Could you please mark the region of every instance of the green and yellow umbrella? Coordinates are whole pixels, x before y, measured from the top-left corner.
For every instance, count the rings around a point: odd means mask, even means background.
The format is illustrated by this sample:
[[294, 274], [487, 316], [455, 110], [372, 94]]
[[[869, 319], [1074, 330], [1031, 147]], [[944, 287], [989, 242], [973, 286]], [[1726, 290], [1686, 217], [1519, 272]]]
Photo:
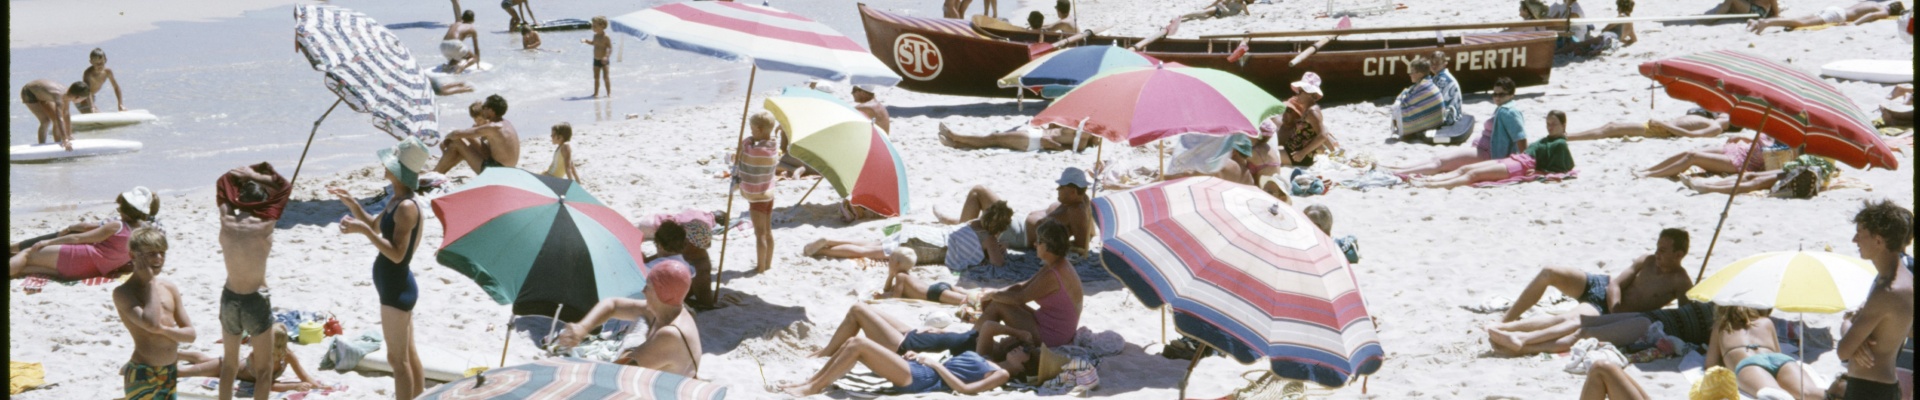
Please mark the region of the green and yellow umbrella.
[[1827, 252], [1797, 251], [1764, 253], [1733, 262], [1697, 284], [1686, 293], [1691, 300], [1712, 302], [1717, 305], [1758, 308], [1800, 313], [1835, 313], [1856, 308], [1865, 301], [1878, 271], [1865, 259]]
[[852, 204], [886, 216], [900, 216], [909, 209], [907, 184], [903, 161], [884, 131], [874, 125], [861, 113], [844, 105], [818, 98], [790, 96], [777, 96], [766, 99], [764, 106], [785, 128], [790, 138], [789, 153], [820, 173], [840, 195]]

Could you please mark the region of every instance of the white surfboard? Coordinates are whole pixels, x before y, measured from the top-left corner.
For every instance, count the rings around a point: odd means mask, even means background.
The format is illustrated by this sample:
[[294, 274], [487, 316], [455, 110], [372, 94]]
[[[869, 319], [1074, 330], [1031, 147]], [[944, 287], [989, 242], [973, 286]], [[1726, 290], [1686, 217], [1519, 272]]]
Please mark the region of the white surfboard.
[[157, 120], [156, 116], [144, 109], [112, 112], [102, 112], [83, 114], [72, 114], [70, 118], [72, 127], [76, 131], [100, 129], [135, 124]]
[[426, 72], [427, 75], [444, 77], [470, 74], [480, 72], [490, 71], [495, 66], [488, 62], [482, 61], [476, 65], [468, 68], [458, 73], [448, 73], [446, 63], [437, 64], [433, 68]]
[[45, 162], [85, 157], [131, 152], [140, 150], [143, 146], [140, 142], [128, 140], [108, 139], [77, 139], [72, 141], [73, 150], [69, 151], [62, 148], [56, 143], [16, 145], [10, 147], [10, 163], [18, 163]]
[[[439, 348], [416, 344], [416, 350], [419, 354], [425, 379], [443, 382], [449, 382], [462, 379], [466, 369], [479, 365], [468, 365], [468, 358]], [[391, 373], [393, 369], [388, 361], [388, 349], [384, 347], [382, 349], [366, 355], [354, 368], [358, 370]]]
[[1851, 59], [1831, 62], [1821, 66], [1821, 75], [1842, 79], [1882, 83], [1904, 83], [1913, 81], [1914, 66], [1912, 60], [1879, 60]]

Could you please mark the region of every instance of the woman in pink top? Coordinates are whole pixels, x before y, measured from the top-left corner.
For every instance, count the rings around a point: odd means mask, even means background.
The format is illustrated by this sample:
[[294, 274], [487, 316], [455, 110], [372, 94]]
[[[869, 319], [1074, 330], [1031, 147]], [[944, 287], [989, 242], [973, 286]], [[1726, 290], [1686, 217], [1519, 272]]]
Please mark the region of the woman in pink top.
[[10, 258], [10, 280], [33, 274], [51, 275], [63, 280], [78, 280], [109, 275], [127, 265], [131, 259], [128, 248], [128, 241], [131, 231], [148, 225], [158, 208], [158, 198], [146, 187], [138, 187], [122, 194], [117, 198], [119, 219], [76, 224], [53, 234], [27, 240], [12, 246], [15, 251]]
[[[1078, 329], [1084, 294], [1081, 281], [1073, 267], [1066, 260], [1069, 236], [1065, 226], [1053, 220], [1047, 220], [1036, 228], [1035, 248], [1044, 265], [1033, 278], [1005, 289], [985, 293], [982, 308], [982, 315], [975, 321], [977, 329], [990, 321], [1034, 333], [1045, 346], [1056, 347], [1071, 343]], [[1028, 308], [1027, 302], [1039, 303], [1039, 309]]]

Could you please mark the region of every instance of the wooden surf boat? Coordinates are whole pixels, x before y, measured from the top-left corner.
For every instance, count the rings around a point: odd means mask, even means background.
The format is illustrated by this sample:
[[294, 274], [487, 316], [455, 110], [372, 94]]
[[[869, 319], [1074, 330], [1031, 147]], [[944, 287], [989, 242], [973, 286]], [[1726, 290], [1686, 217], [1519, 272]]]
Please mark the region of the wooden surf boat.
[[[1508, 76], [1521, 86], [1547, 84], [1552, 67], [1555, 32], [1517, 32], [1453, 35], [1430, 39], [1405, 39], [1331, 40], [1297, 66], [1287, 66], [1296, 56], [1314, 46], [1314, 40], [1251, 40], [1243, 57], [1228, 61], [1241, 41], [1237, 39], [1162, 39], [1149, 44], [1143, 53], [1158, 59], [1196, 67], [1215, 68], [1241, 76], [1282, 99], [1291, 96], [1290, 84], [1309, 70], [1320, 75], [1327, 102], [1361, 101], [1393, 96], [1409, 85], [1408, 68], [1413, 59], [1441, 49], [1452, 59], [1451, 70], [1465, 92], [1489, 91], [1497, 77]], [[1028, 45], [1061, 39], [1065, 35], [1043, 33], [1010, 26], [985, 26], [957, 19], [910, 17], [884, 12], [861, 4], [859, 8], [872, 53], [905, 79], [896, 86], [925, 93], [990, 97], [1015, 97], [1015, 90], [997, 87], [996, 80], [1031, 60]], [[1131, 46], [1142, 38], [1093, 35], [1084, 44]]]

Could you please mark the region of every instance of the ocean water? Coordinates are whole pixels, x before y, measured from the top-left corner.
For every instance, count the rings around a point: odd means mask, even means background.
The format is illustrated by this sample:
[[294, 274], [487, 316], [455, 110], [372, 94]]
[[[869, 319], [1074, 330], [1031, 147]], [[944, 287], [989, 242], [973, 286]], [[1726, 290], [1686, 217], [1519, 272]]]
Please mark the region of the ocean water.
[[[158, 122], [76, 133], [76, 139], [105, 138], [140, 141], [145, 147], [139, 152], [40, 164], [9, 164], [9, 215], [74, 209], [109, 203], [117, 193], [142, 185], [167, 195], [210, 185], [224, 170], [268, 160], [290, 178], [314, 123], [336, 99], [293, 45], [293, 6], [283, 6], [210, 22], [161, 22], [156, 29], [92, 44], [10, 50], [9, 83], [15, 94], [27, 82], [43, 78], [66, 84], [79, 79], [93, 47], [103, 48], [131, 109], [147, 109], [159, 117]], [[579, 42], [592, 36], [591, 30], [542, 33], [541, 51], [519, 51], [519, 35], [506, 32], [506, 13], [493, 2], [468, 0], [461, 5], [475, 11], [483, 59], [495, 69], [459, 77], [476, 87], [476, 92], [437, 98], [441, 130], [471, 125], [464, 107], [491, 94], [500, 94], [511, 103], [506, 118], [520, 128], [523, 140], [545, 141], [549, 126], [564, 121], [579, 126], [677, 106], [738, 101], [747, 91], [749, 65], [661, 47], [655, 43], [609, 31], [615, 42], [611, 76], [616, 95], [592, 99], [591, 47]], [[375, 150], [393, 144], [393, 137], [372, 127], [368, 116], [341, 106], [320, 125], [299, 179], [310, 184], [316, 177], [373, 164]], [[328, 3], [366, 13], [400, 37], [423, 67], [445, 62], [437, 47], [453, 14], [449, 2], [341, 0]], [[769, 0], [764, 3], [826, 23], [865, 46], [855, 0]], [[669, 2], [660, 0], [534, 1], [534, 14], [542, 20], [620, 15]], [[38, 122], [22, 103], [12, 100], [9, 110], [9, 145], [35, 143]], [[868, 5], [911, 15], [938, 15], [939, 1], [869, 0]], [[762, 71], [753, 86], [757, 93], [804, 82], [807, 76]], [[114, 103], [110, 86], [96, 98], [108, 110]], [[732, 132], [712, 132], [719, 138]]]

